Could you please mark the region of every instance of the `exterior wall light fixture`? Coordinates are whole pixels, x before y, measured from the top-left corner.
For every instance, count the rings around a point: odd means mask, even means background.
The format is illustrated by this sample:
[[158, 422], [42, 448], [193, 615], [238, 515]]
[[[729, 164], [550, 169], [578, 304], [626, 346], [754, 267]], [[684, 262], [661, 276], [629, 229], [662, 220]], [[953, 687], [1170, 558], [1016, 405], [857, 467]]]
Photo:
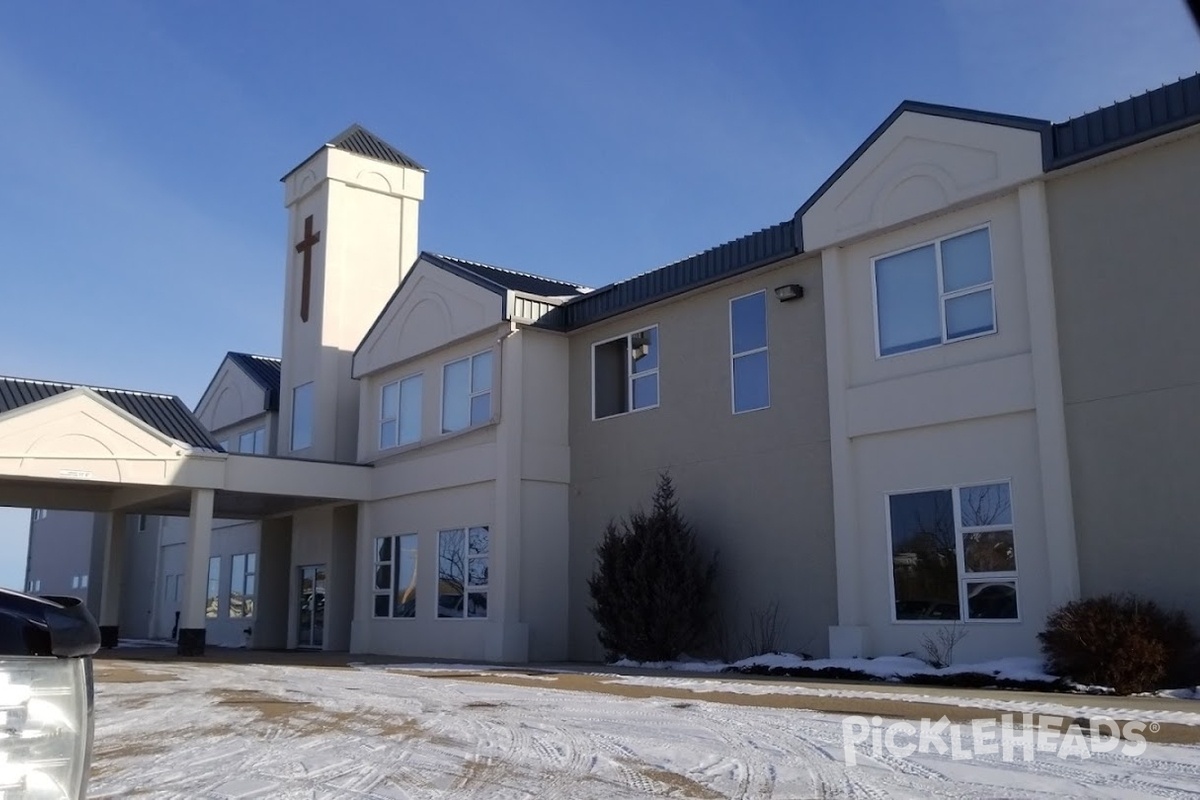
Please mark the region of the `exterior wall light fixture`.
[[785, 284], [774, 289], [774, 293], [777, 299], [781, 302], [785, 302], [797, 299], [803, 298], [804, 294], [804, 290], [802, 286], [798, 284]]

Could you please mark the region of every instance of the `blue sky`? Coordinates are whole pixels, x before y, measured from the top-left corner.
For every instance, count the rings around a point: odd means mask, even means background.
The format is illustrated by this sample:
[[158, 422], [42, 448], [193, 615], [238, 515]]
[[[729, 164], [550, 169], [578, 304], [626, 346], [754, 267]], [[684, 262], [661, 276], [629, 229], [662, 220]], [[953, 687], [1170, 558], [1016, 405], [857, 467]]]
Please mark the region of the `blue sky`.
[[[1059, 120], [1200, 70], [1200, 40], [1181, 0], [992, 0], [886, 3], [873, 0], [694, 0], [683, 3], [458, 0], [402, 3], [362, 0], [352, 6], [295, 1], [28, 3], [6, 6], [0, 48], [0, 373], [176, 393], [194, 404], [227, 349], [279, 353], [285, 245], [280, 177], [329, 138], [357, 120], [429, 168], [420, 247], [600, 286], [787, 218], [902, 99], [916, 99]], [[0, 513], [0, 584], [20, 584], [23, 574], [25, 513]]]

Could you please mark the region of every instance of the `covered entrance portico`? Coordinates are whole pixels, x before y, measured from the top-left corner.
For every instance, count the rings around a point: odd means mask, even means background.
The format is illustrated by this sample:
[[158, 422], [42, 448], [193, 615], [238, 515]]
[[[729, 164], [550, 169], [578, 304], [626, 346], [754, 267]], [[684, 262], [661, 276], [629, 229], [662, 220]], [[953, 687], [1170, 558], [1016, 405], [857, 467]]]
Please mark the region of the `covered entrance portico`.
[[[263, 562], [273, 557], [265, 540], [290, 535], [293, 516], [301, 519], [355, 515], [357, 503], [369, 499], [371, 467], [357, 465], [226, 453], [206, 433], [178, 398], [0, 378], [0, 505], [97, 512], [105, 520], [100, 619], [106, 645], [116, 645], [128, 514], [187, 518], [186, 558], [180, 581], [178, 647], [180, 655], [203, 655], [206, 639], [209, 559], [214, 519], [264, 520]], [[274, 589], [284, 604], [291, 604], [291, 563], [273, 563], [278, 574]], [[335, 531], [346, 535], [346, 524]], [[280, 609], [287, 620], [289, 608]]]

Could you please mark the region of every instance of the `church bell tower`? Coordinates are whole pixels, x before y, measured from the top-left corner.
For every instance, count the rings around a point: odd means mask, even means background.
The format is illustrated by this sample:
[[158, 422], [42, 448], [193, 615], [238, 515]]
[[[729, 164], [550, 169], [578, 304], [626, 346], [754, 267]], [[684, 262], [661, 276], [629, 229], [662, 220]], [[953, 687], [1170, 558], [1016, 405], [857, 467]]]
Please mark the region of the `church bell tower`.
[[353, 351], [417, 257], [418, 209], [423, 198], [425, 170], [414, 160], [356, 124], [319, 149], [282, 179], [288, 213], [281, 380], [279, 454], [327, 460], [354, 461], [357, 455], [358, 389], [350, 374]]

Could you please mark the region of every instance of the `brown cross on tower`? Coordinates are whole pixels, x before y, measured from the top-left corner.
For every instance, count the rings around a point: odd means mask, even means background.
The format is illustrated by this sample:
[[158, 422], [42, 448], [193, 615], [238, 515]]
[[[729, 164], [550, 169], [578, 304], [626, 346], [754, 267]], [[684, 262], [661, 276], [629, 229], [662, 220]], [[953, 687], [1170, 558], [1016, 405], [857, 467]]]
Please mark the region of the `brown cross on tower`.
[[313, 231], [313, 218], [310, 214], [305, 220], [304, 227], [304, 238], [295, 247], [296, 251], [303, 254], [301, 295], [300, 304], [300, 317], [303, 322], [307, 322], [309, 315], [310, 291], [312, 259], [312, 251], [316, 244], [320, 242], [320, 232]]

